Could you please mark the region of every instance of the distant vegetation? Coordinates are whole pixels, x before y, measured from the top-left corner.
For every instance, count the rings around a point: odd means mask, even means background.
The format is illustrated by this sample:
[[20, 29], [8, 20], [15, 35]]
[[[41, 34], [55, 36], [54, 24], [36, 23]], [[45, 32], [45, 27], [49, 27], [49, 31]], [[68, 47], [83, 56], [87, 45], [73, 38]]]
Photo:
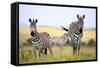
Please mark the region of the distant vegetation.
[[90, 46], [95, 46], [96, 45], [96, 41], [94, 39], [90, 39], [87, 45]]

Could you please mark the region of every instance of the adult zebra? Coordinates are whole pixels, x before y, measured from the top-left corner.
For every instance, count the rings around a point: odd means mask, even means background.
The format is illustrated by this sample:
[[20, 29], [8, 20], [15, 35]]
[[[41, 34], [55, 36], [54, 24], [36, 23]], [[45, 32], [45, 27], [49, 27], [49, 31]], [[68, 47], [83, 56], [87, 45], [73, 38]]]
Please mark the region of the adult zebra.
[[72, 22], [70, 25], [69, 29], [66, 29], [65, 27], [61, 27], [64, 29], [62, 30], [68, 31], [68, 36], [70, 37], [73, 48], [73, 54], [79, 54], [80, 50], [80, 47], [81, 39], [83, 35], [83, 28], [85, 15], [81, 16], [77, 15], [77, 19], [79, 19], [75, 22]]
[[38, 20], [36, 19], [35, 21], [33, 18], [33, 22], [30, 18], [29, 20], [30, 24], [30, 30], [32, 38], [32, 40], [31, 38], [32, 43], [36, 50], [35, 51], [34, 49], [35, 53], [34, 51], [36, 57], [36, 51], [37, 50], [39, 50], [39, 55], [40, 57], [43, 53], [43, 50], [46, 55], [47, 53], [47, 47], [52, 55], [52, 51], [51, 48], [50, 48], [52, 44], [51, 39], [48, 33], [44, 32], [39, 33], [37, 32], [37, 28], [36, 24]]

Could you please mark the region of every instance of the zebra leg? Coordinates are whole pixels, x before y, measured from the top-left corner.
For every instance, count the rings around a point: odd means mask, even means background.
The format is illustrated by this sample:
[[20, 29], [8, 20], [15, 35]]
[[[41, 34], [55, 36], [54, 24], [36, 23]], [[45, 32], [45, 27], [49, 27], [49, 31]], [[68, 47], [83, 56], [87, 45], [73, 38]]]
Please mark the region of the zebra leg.
[[77, 43], [77, 53], [79, 56], [80, 48], [80, 38]]
[[79, 42], [77, 49], [77, 53], [79, 56], [80, 50], [80, 44]]
[[36, 49], [33, 49], [34, 57], [36, 58], [37, 57], [36, 54], [37, 53]]
[[43, 52], [43, 48], [40, 48], [39, 51], [39, 58]]
[[78, 54], [77, 52], [78, 56], [80, 52], [80, 44], [78, 47]]
[[76, 46], [75, 48], [75, 43], [72, 43], [73, 49], [73, 54], [75, 54], [75, 50]]
[[49, 46], [48, 48], [49, 49], [51, 56], [52, 54], [52, 50]]
[[73, 49], [75, 55], [76, 53], [77, 55], [77, 43], [75, 41], [74, 45], [74, 49], [73, 47], [74, 51]]
[[47, 48], [44, 49], [44, 54], [47, 55]]
[[75, 54], [75, 45], [73, 45], [73, 54]]
[[42, 49], [41, 54], [43, 54], [47, 55], [47, 48], [43, 48], [43, 51]]
[[75, 54], [77, 54], [78, 50], [77, 48], [78, 46], [76, 41], [75, 46]]

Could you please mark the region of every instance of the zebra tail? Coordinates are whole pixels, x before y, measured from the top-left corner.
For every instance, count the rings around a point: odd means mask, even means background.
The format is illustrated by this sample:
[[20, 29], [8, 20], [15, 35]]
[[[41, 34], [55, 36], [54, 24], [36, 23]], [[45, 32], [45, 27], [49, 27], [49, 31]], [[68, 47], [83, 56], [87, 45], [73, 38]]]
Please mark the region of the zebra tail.
[[62, 29], [66, 31], [68, 31], [68, 29], [62, 26], [61, 27]]

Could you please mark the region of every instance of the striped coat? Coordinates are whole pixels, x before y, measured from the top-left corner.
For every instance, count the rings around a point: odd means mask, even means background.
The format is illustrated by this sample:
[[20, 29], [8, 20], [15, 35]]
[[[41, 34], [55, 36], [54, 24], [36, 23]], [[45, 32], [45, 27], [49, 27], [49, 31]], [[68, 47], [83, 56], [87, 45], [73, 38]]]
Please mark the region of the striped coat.
[[85, 17], [85, 15], [81, 16], [77, 15], [78, 20], [76, 22], [72, 22], [69, 27], [69, 29], [64, 28], [66, 27], [61, 27], [66, 31], [68, 31], [68, 36], [70, 37], [73, 48], [73, 54], [79, 54], [80, 51], [80, 47], [81, 39], [83, 35], [83, 29], [84, 21], [83, 21]]
[[63, 46], [69, 41], [68, 36], [68, 35], [69, 34], [65, 33], [60, 37], [54, 37], [52, 40], [54, 44], [55, 45], [61, 48], [61, 50]]
[[36, 49], [34, 52], [36, 55], [36, 50], [40, 50], [39, 51], [38, 55], [39, 54], [40, 57], [43, 53], [43, 51], [46, 51], [44, 53], [47, 54], [47, 48], [49, 50], [52, 55], [52, 51], [51, 48], [50, 48], [52, 44], [51, 39], [48, 33], [46, 32], [39, 33], [38, 34], [36, 25], [37, 21], [37, 18], [35, 21], [33, 18], [33, 22], [30, 18], [29, 21], [31, 23], [30, 26], [30, 32], [32, 33], [30, 33], [32, 37], [32, 41], [33, 47], [34, 45]]

